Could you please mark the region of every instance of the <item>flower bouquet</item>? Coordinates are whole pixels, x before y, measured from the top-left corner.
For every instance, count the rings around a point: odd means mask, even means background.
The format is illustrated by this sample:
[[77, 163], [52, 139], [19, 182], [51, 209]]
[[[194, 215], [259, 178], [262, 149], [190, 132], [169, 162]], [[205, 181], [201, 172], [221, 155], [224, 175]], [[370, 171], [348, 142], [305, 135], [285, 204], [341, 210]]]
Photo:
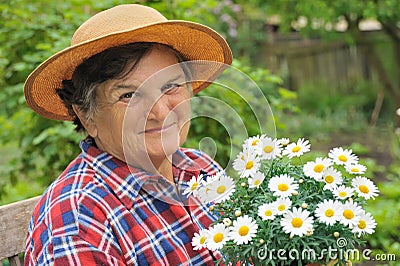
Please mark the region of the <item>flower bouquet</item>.
[[237, 176], [233, 178], [222, 172], [215, 175], [194, 177], [188, 182], [185, 194], [197, 197], [203, 202], [209, 204], [210, 212], [215, 213], [217, 220], [208, 228], [204, 228], [194, 235], [191, 242], [195, 250], [205, 249], [221, 251], [222, 259], [215, 263], [240, 263], [244, 265], [305, 265], [311, 263], [326, 263], [334, 260], [337, 265], [346, 265], [346, 251], [364, 245], [360, 235], [373, 233], [376, 226], [374, 218], [362, 208], [366, 201], [377, 196], [379, 191], [372, 181], [363, 176], [367, 168], [358, 163], [358, 158], [351, 150], [340, 147], [331, 149], [326, 157], [317, 157], [314, 161], [302, 162], [302, 155], [310, 150], [309, 140], [300, 139], [292, 143], [287, 139], [274, 139], [263, 135], [248, 138], [244, 141], [243, 148], [232, 164]]

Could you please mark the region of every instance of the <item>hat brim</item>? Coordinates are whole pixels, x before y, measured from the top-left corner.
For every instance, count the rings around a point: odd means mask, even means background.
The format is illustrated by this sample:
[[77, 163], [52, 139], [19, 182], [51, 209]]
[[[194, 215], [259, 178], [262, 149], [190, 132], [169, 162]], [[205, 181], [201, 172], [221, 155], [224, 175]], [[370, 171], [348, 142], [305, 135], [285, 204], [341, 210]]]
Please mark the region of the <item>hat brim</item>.
[[[72, 120], [75, 118], [70, 116], [67, 109], [60, 98], [55, 90], [62, 87], [62, 80], [71, 79], [75, 68], [88, 58], [109, 48], [130, 43], [139, 42], [152, 42], [164, 44], [173, 48], [190, 60], [201, 60], [214, 61], [220, 63], [221, 68], [226, 64], [231, 64], [232, 60], [232, 54], [228, 44], [219, 34], [210, 28], [200, 24], [192, 22], [176, 20], [170, 20], [168, 21], [155, 23], [139, 28], [118, 32], [97, 38], [91, 40], [74, 46], [69, 47], [57, 53], [49, 58], [40, 65], [30, 74], [25, 83], [24, 88], [25, 97], [28, 105], [41, 116], [55, 120]], [[211, 80], [217, 76], [221, 69], [219, 69], [210, 74], [210, 79], [205, 83], [200, 82], [193, 86], [193, 94], [197, 93], [209, 85]]]

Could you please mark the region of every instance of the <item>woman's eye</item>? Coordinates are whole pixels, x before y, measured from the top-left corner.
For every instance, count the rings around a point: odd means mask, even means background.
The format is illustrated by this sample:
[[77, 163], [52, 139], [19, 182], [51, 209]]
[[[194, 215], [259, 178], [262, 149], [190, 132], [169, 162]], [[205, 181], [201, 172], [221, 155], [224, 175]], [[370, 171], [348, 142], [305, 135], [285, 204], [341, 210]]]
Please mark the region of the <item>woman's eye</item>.
[[162, 87], [162, 89], [161, 89], [164, 94], [171, 94], [177, 91], [182, 85], [177, 83], [169, 83], [171, 84], [167, 84]]
[[129, 93], [125, 93], [120, 96], [120, 100], [124, 101], [128, 101], [132, 98], [135, 93], [133, 92], [127, 92]]

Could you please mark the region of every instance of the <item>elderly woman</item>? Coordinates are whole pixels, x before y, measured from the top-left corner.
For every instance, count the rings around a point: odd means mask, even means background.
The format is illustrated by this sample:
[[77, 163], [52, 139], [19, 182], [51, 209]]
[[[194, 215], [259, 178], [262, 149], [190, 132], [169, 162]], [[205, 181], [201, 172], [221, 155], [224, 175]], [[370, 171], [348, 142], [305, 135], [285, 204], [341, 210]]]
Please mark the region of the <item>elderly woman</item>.
[[[154, 9], [139, 5], [121, 5], [99, 13], [82, 24], [74, 34], [71, 46], [47, 59], [28, 78], [25, 85], [25, 94], [27, 102], [32, 109], [46, 118], [73, 121], [77, 130], [86, 132], [88, 137], [80, 143], [82, 151], [45, 192], [35, 209], [30, 223], [24, 265], [213, 265], [220, 255], [205, 249], [198, 251], [193, 249], [191, 242], [194, 233], [208, 226], [215, 218], [207, 212], [208, 208], [192, 197], [182, 197], [182, 183], [199, 174], [211, 176], [221, 169], [210, 157], [196, 150], [180, 148], [187, 136], [190, 116], [189, 103], [191, 95], [206, 87], [210, 82], [192, 81], [197, 71], [186, 62], [190, 60], [203, 60], [212, 61], [222, 65], [231, 63], [231, 51], [223, 38], [208, 27], [187, 21], [169, 21]], [[211, 78], [216, 76], [221, 69], [214, 69], [206, 75]]]

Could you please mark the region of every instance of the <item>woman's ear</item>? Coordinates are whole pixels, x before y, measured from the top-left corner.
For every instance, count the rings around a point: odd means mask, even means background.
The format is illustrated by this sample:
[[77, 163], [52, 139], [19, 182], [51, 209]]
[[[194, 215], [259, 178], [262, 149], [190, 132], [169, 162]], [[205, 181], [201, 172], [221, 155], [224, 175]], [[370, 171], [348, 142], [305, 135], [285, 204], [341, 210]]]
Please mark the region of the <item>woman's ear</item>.
[[97, 136], [97, 128], [95, 124], [92, 119], [87, 119], [87, 118], [82, 110], [76, 105], [72, 105], [72, 107], [75, 113], [78, 117], [83, 126], [88, 133], [91, 137], [96, 138]]

